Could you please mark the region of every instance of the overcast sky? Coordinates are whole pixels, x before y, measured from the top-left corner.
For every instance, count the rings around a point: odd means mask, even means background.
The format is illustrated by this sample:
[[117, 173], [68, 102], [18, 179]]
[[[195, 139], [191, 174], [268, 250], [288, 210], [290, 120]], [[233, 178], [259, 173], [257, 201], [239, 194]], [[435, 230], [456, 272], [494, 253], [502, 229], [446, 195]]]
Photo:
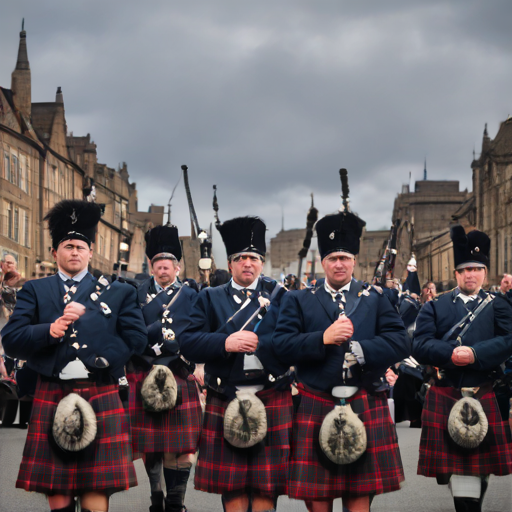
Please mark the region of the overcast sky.
[[[11, 0], [2, 3], [0, 22], [0, 85], [9, 88], [17, 54], [21, 21], [24, 16], [32, 78], [32, 101], [54, 101], [57, 86], [62, 86], [69, 132], [79, 135], [90, 133], [98, 148], [99, 161], [113, 167], [126, 160], [131, 180], [137, 183], [140, 210], [146, 210], [150, 204], [166, 204], [180, 175], [180, 164], [188, 164], [193, 198], [202, 228], [212, 223], [212, 184], [217, 184], [221, 221], [238, 215], [257, 214], [265, 220], [271, 237], [280, 229], [284, 211], [284, 228], [304, 228], [312, 191], [321, 216], [340, 207], [339, 167], [348, 168], [352, 209], [367, 221], [368, 229], [389, 228], [393, 202], [403, 183], [422, 179], [425, 156], [429, 179], [460, 179], [462, 189], [471, 189], [471, 164], [474, 149], [478, 158], [485, 122], [493, 139], [501, 122], [512, 113], [512, 3], [508, 0], [477, 1], [467, 0], [371, 0], [260, 0], [142, 1], [128, 0]], [[184, 235], [191, 231], [183, 180], [172, 203], [172, 220]]]

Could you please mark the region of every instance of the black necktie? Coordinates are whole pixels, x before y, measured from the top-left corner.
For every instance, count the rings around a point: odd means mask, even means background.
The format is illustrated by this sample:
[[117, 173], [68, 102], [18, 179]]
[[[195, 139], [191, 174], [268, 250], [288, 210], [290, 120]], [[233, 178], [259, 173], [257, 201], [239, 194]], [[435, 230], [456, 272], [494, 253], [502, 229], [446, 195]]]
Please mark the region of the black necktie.
[[80, 283], [79, 281], [76, 281], [72, 279], [67, 279], [64, 283], [65, 294], [64, 297], [64, 303], [67, 304], [72, 301], [73, 297], [75, 294], [77, 290], [77, 288]]
[[479, 300], [478, 299], [474, 299], [469, 301], [465, 304], [465, 308], [469, 311], [471, 312], [473, 311], [477, 308], [479, 304]]
[[346, 302], [343, 291], [338, 291], [334, 297], [335, 302], [337, 302], [339, 309], [339, 315], [340, 315], [344, 314], [345, 310], [345, 302]]

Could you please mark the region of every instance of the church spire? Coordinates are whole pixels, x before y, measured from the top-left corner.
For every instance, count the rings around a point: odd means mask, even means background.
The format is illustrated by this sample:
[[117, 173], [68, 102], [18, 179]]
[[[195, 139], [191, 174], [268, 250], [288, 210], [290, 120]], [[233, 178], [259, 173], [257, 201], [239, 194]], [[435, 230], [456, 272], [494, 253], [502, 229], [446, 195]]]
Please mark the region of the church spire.
[[31, 114], [31, 75], [29, 62], [28, 58], [26, 38], [26, 32], [24, 29], [24, 18], [22, 24], [22, 29], [20, 33], [20, 40], [18, 52], [18, 56], [16, 66], [11, 76], [11, 89], [14, 94], [14, 101], [17, 108], [28, 120], [30, 120]]

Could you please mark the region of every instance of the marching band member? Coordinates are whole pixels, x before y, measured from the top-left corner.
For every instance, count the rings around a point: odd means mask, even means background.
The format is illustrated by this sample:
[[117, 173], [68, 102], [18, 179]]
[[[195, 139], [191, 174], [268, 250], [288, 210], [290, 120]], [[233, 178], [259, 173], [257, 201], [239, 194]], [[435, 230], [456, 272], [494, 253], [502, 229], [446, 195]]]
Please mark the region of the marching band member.
[[44, 279], [28, 281], [18, 294], [16, 308], [2, 332], [2, 342], [8, 356], [27, 360], [27, 367], [39, 374], [27, 439], [16, 487], [46, 494], [52, 511], [71, 512], [75, 510], [74, 496], [80, 496], [82, 511], [107, 511], [109, 495], [136, 485], [135, 471], [131, 459], [129, 423], [120, 399], [118, 379], [124, 372], [123, 368], [132, 354], [142, 352], [147, 343], [147, 330], [132, 286], [116, 282], [110, 285], [104, 278], [94, 279], [88, 271], [97, 224], [101, 215], [100, 207], [94, 203], [67, 199], [55, 205], [47, 215], [52, 242], [52, 252], [58, 267], [58, 274]]
[[[273, 349], [281, 360], [295, 366], [300, 398], [300, 403], [294, 418], [290, 467], [289, 494], [291, 498], [304, 500], [309, 512], [327, 512], [333, 510], [333, 499], [342, 497], [344, 509], [353, 512], [368, 511], [373, 495], [398, 490], [404, 477], [395, 428], [390, 415], [382, 379], [388, 367], [410, 355], [409, 342], [397, 311], [380, 291], [352, 278], [364, 221], [346, 209], [341, 213], [326, 216], [317, 222], [318, 245], [325, 276], [314, 288], [289, 293], [284, 297], [273, 339]], [[346, 443], [349, 438], [355, 439], [353, 443]]]
[[424, 304], [417, 319], [413, 345], [413, 356], [421, 363], [439, 368], [434, 382], [427, 394], [423, 410], [418, 473], [428, 477], [436, 477], [438, 484], [450, 484], [456, 512], [470, 512], [481, 511], [489, 474], [507, 475], [512, 472], [512, 455], [510, 447], [510, 433], [500, 413], [493, 389], [493, 383], [501, 374], [500, 365], [512, 354], [512, 309], [502, 295], [491, 295], [482, 290], [489, 264], [490, 240], [485, 233], [475, 230], [466, 234], [462, 226], [458, 225], [451, 228], [457, 286], [454, 290]]
[[[198, 293], [190, 318], [190, 327], [181, 339], [181, 348], [185, 357], [198, 363], [205, 363], [205, 382], [207, 386], [207, 401], [195, 478], [195, 489], [221, 495], [226, 512], [255, 512], [274, 511], [278, 495], [286, 494], [289, 451], [289, 441], [292, 419], [292, 402], [289, 379], [281, 376], [288, 370], [272, 354], [270, 339], [275, 325], [281, 297], [286, 291], [275, 281], [261, 276], [265, 252], [265, 225], [258, 217], [244, 217], [230, 220], [218, 225], [228, 256], [228, 264], [233, 278], [229, 283], [213, 288], [207, 288]], [[235, 417], [230, 411], [234, 408]]]
[[[177, 276], [182, 253], [178, 232], [176, 226], [157, 226], [146, 233], [146, 254], [150, 261], [153, 276], [138, 287], [138, 298], [148, 330], [148, 345], [142, 355], [133, 357], [128, 367], [128, 380], [130, 384], [130, 413], [134, 458], [142, 455], [150, 482], [151, 492], [151, 503], [150, 512], [164, 512], [164, 494], [161, 488], [162, 466], [166, 489], [165, 508], [166, 512], [182, 512], [187, 483], [197, 447], [201, 427], [202, 415], [197, 386], [192, 374], [194, 370], [192, 365], [180, 357], [179, 344], [180, 334], [186, 323], [196, 291], [180, 282]], [[155, 408], [152, 404], [168, 391], [165, 387], [161, 390], [154, 383], [159, 374], [155, 370], [172, 372], [179, 397], [177, 403], [170, 409], [170, 403]]]

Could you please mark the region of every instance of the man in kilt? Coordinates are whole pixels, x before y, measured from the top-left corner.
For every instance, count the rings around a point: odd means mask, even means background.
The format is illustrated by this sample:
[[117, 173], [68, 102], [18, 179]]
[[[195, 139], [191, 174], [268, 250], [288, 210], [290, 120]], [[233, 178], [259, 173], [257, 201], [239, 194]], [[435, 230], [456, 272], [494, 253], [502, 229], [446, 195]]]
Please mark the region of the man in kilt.
[[147, 343], [147, 331], [133, 286], [117, 282], [110, 284], [103, 278], [96, 280], [88, 271], [96, 229], [101, 213], [99, 205], [83, 201], [70, 200], [57, 203], [47, 215], [52, 242], [52, 253], [58, 266], [58, 274], [40, 280], [28, 281], [18, 294], [17, 303], [9, 322], [2, 331], [2, 340], [6, 353], [12, 357], [26, 360], [28, 368], [39, 374], [27, 438], [16, 486], [25, 490], [47, 494], [51, 511], [71, 512], [75, 510], [74, 497], [80, 496], [82, 511], [108, 511], [108, 496], [138, 484], [131, 458], [129, 422], [120, 399], [118, 379], [125, 373], [123, 368], [133, 353], [141, 353]]
[[[466, 234], [463, 226], [457, 225], [451, 228], [454, 253], [456, 288], [423, 306], [417, 320], [413, 344], [413, 355], [421, 363], [437, 367], [436, 377], [427, 394], [422, 416], [422, 428], [418, 473], [428, 477], [436, 477], [438, 484], [449, 484], [454, 500], [455, 510], [467, 512], [481, 511], [489, 474], [506, 475], [512, 472], [512, 455], [510, 447], [510, 433], [499, 410], [493, 389], [493, 382], [501, 376], [501, 364], [512, 354], [512, 309], [502, 295], [493, 296], [482, 290], [489, 264], [490, 240], [485, 233], [475, 230]], [[468, 406], [462, 416], [462, 424], [458, 430], [467, 434], [460, 438], [452, 432], [460, 418], [451, 412], [463, 395], [479, 401], [488, 422], [488, 432], [478, 445], [468, 446], [465, 440], [480, 428], [481, 422]]]
[[[162, 467], [166, 487], [165, 508], [167, 512], [182, 512], [187, 483], [197, 447], [202, 421], [202, 412], [192, 365], [180, 357], [179, 342], [181, 332], [186, 322], [196, 291], [180, 282], [177, 277], [182, 252], [177, 228], [173, 226], [157, 226], [146, 233], [146, 253], [151, 263], [152, 277], [138, 287], [138, 298], [148, 330], [148, 344], [142, 356], [134, 356], [128, 366], [128, 380], [130, 384], [130, 415], [134, 458], [143, 457], [151, 488], [151, 512], [164, 512], [164, 494], [161, 488]], [[141, 393], [143, 384], [154, 365], [163, 365], [172, 371], [178, 387], [178, 400], [173, 408], [155, 412], [143, 399]]]
[[[373, 495], [398, 490], [404, 477], [395, 428], [389, 411], [383, 377], [387, 369], [410, 354], [410, 346], [401, 320], [396, 310], [380, 290], [352, 278], [364, 221], [347, 210], [319, 220], [316, 225], [319, 249], [326, 280], [319, 280], [314, 288], [289, 293], [284, 297], [273, 339], [273, 348], [280, 359], [295, 366], [300, 401], [294, 418], [290, 465], [289, 494], [291, 498], [304, 500], [310, 512], [327, 512], [333, 510], [333, 499], [342, 497], [344, 509], [354, 512], [368, 511]], [[365, 452], [361, 437], [346, 447], [348, 452], [359, 448], [362, 455], [355, 460], [342, 465], [335, 462], [321, 446], [320, 431], [325, 417], [339, 404], [348, 404], [363, 423], [366, 431], [367, 445]], [[335, 445], [345, 442], [341, 436], [327, 440]]]
[[[181, 349], [186, 358], [205, 365], [205, 382], [207, 386], [207, 400], [197, 466], [195, 472], [195, 487], [203, 491], [221, 495], [226, 512], [262, 512], [275, 510], [277, 496], [286, 494], [290, 436], [292, 420], [292, 401], [289, 379], [285, 376], [287, 369], [272, 354], [270, 341], [279, 309], [280, 298], [286, 291], [277, 282], [261, 276], [265, 252], [265, 225], [257, 216], [231, 219], [218, 226], [228, 254], [228, 263], [232, 278], [227, 284], [202, 290], [197, 297], [190, 316], [190, 326], [181, 338]], [[265, 405], [267, 430], [265, 438], [251, 447], [235, 447], [226, 438], [224, 419], [228, 405], [242, 391], [250, 393], [249, 406], [260, 401]], [[257, 358], [250, 356], [255, 350]]]

